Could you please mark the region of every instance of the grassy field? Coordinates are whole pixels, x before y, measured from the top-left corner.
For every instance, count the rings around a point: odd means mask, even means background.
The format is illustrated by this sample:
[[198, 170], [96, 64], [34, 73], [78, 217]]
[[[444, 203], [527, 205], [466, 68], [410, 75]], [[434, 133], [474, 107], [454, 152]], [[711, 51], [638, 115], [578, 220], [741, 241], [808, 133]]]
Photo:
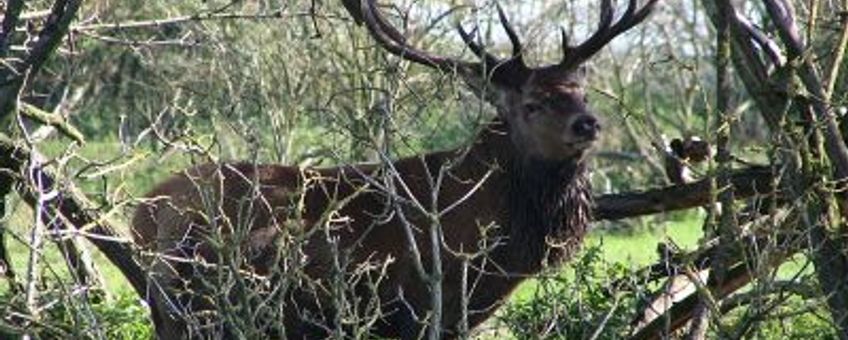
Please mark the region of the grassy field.
[[[701, 219], [699, 214], [691, 214], [685, 219], [662, 222], [653, 228], [641, 228], [634, 230], [609, 232], [601, 230], [593, 230], [588, 236], [583, 248], [599, 247], [603, 262], [622, 264], [635, 270], [655, 262], [660, 258], [655, 248], [658, 242], [672, 242], [684, 249], [692, 250], [697, 247], [697, 243], [701, 236]], [[524, 300], [535, 294], [536, 282], [531, 280], [523, 284], [518, 289], [512, 298], [519, 301]]]

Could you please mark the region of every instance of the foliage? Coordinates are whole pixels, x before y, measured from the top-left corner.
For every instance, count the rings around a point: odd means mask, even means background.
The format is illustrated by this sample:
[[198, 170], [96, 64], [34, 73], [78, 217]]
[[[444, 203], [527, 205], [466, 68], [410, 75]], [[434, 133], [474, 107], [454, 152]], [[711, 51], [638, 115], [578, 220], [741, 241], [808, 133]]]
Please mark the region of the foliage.
[[610, 263], [602, 258], [602, 249], [597, 245], [585, 250], [580, 257], [570, 262], [569, 270], [562, 273], [553, 273], [553, 276], [540, 278], [535, 292], [526, 300], [513, 302], [506, 307], [499, 319], [510, 331], [513, 336], [520, 339], [551, 338], [572, 339], [587, 339], [600, 334], [600, 339], [617, 339], [626, 337], [638, 303], [645, 292], [639, 286], [638, 274], [622, 262]]
[[147, 310], [134, 293], [126, 292], [120, 295], [107, 297], [107, 293], [102, 291], [88, 291], [89, 296], [75, 296], [58, 289], [56, 296], [45, 296], [46, 299], [58, 299], [44, 309], [41, 320], [28, 328], [20, 328], [9, 322], [20, 323], [14, 318], [28, 315], [22, 299], [23, 295], [5, 291], [0, 294], [0, 301], [5, 301], [0, 307], [6, 317], [0, 319], [0, 335], [6, 330], [10, 331], [3, 338], [16, 337], [25, 334], [33, 334], [40, 338], [108, 339], [149, 339], [152, 335], [152, 328], [147, 317]]
[[811, 306], [803, 301], [802, 299], [790, 298], [764, 322], [753, 330], [748, 337], [754, 339], [839, 339], [828, 316], [826, 309], [821, 306]]

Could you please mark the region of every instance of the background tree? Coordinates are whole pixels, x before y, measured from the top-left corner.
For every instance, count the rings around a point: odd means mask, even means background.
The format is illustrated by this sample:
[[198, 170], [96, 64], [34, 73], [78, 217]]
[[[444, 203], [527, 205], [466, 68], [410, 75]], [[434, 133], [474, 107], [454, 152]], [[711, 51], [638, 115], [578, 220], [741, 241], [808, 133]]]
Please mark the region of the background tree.
[[[0, 285], [0, 333], [11, 335], [144, 338], [151, 332], [145, 308], [136, 301], [145, 296], [145, 258], [124, 233], [129, 210], [154, 182], [190, 164], [221, 160], [320, 165], [376, 160], [381, 153], [400, 156], [460, 145], [492, 112], [461, 89], [452, 75], [432, 72], [383, 54], [340, 3], [305, 1], [88, 1], [6, 1], [0, 7], [0, 122], [5, 128], [0, 141], [0, 212], [0, 269], [7, 285]], [[844, 1], [768, 0], [760, 1], [666, 1], [648, 23], [604, 51], [590, 67], [592, 105], [606, 117], [604, 139], [592, 161], [598, 206], [595, 238], [610, 241], [622, 238], [640, 253], [657, 248], [657, 255], [639, 262], [618, 262], [609, 247], [591, 245], [570, 269], [546, 273], [525, 289], [483, 332], [521, 336], [653, 338], [695, 322], [685, 333], [692, 337], [848, 337], [844, 179], [848, 173], [843, 121], [845, 96], [844, 51], [848, 36]], [[498, 53], [509, 45], [499, 31], [493, 2], [405, 1], [387, 4], [385, 10], [415, 45], [449, 55], [472, 57], [460, 47], [453, 25], [458, 20], [476, 28], [482, 42]], [[575, 39], [591, 31], [597, 13], [595, 1], [501, 2], [527, 41], [530, 63], [540, 64], [559, 55], [559, 28]], [[669, 224], [701, 239], [695, 243], [657, 237]], [[702, 156], [696, 136], [715, 147], [715, 157]], [[635, 219], [630, 217], [689, 208], [688, 212], [663, 213]], [[92, 262], [84, 260], [90, 243]]]

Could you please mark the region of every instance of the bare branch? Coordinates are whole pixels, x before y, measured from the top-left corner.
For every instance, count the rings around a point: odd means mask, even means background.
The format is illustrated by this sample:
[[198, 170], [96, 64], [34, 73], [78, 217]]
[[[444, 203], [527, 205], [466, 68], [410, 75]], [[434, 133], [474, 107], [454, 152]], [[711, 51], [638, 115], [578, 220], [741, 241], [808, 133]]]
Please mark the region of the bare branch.
[[[596, 220], [615, 220], [671, 211], [687, 209], [704, 205], [710, 202], [709, 180], [705, 179], [697, 182], [638, 192], [602, 195], [595, 198], [596, 205], [594, 214]], [[773, 176], [770, 169], [766, 167], [753, 167], [742, 170], [736, 170], [730, 174], [730, 181], [734, 190], [734, 196], [737, 200], [761, 194], [767, 194], [773, 191]]]
[[[666, 314], [672, 317], [670, 321], [660, 316], [640, 330], [630, 338], [631, 340], [650, 339], [660, 339], [665, 334], [671, 333], [683, 326], [692, 318], [695, 308], [699, 302], [700, 298], [699, 294], [691, 294], [683, 300], [673, 305]], [[727, 279], [721, 286], [717, 286], [711, 278], [707, 285], [713, 291], [716, 299], [720, 300], [747, 284], [752, 279], [751, 272], [748, 266], [743, 263], [735, 266], [727, 271]]]
[[20, 112], [24, 116], [44, 124], [54, 127], [64, 135], [79, 143], [84, 143], [85, 141], [83, 134], [72, 125], [63, 117], [57, 114], [52, 114], [42, 110], [28, 103], [21, 103], [22, 109]]
[[10, 40], [18, 21], [24, 6], [24, 0], [11, 0], [6, 3], [5, 12], [3, 16], [2, 24], [0, 24], [0, 58], [4, 58], [6, 55], [11, 44]]
[[769, 14], [770, 18], [777, 28], [781, 38], [787, 48], [789, 56], [793, 59], [800, 59], [800, 65], [798, 73], [804, 86], [812, 95], [812, 103], [818, 119], [824, 123], [825, 148], [828, 156], [834, 164], [836, 180], [841, 182], [848, 179], [848, 148], [845, 144], [844, 139], [836, 121], [834, 112], [827, 101], [828, 97], [817, 71], [810, 58], [805, 56], [805, 47], [796, 24], [792, 4], [784, 0], [764, 0], [765, 6]]
[[8, 65], [0, 70], [0, 79], [2, 83], [0, 87], [0, 122], [5, 121], [15, 110], [20, 91], [24, 86], [27, 77], [37, 73], [48, 58], [55, 50], [61, 42], [67, 32], [71, 22], [75, 17], [83, 0], [57, 0], [52, 6], [50, 15], [45, 20], [44, 27], [32, 42], [27, 54], [23, 59], [23, 63], [19, 65]]
[[[124, 275], [140, 297], [144, 297], [146, 292], [146, 278], [140, 263], [136, 261], [131, 240], [116, 243], [115, 239], [125, 239], [111, 226], [107, 224], [106, 220], [97, 216], [93, 210], [85, 208], [88, 204], [86, 199], [79, 193], [71, 189], [58, 189], [58, 197], [49, 203], [48, 207], [52, 213], [60, 214], [64, 218], [57, 220], [58, 227], [65, 229], [74, 229], [81, 226], [90, 225], [89, 233], [102, 237], [87, 237]], [[9, 184], [19, 182], [17, 175], [30, 157], [30, 152], [26, 147], [16, 144], [4, 136], [0, 134], [0, 183]], [[24, 185], [14, 185], [25, 202], [34, 206], [38, 203], [36, 193]], [[54, 180], [52, 176], [43, 169], [37, 169], [32, 175], [37, 178], [48, 187], [53, 187]]]
[[[841, 26], [839, 40], [835, 47], [836, 51], [832, 61], [830, 71], [826, 83], [825, 95], [828, 100], [832, 97], [834, 89], [840, 73], [842, 63], [844, 59], [846, 46], [848, 48], [848, 18], [841, 16]], [[811, 1], [815, 4], [819, 3], [816, 1]]]
[[75, 17], [83, 0], [58, 0], [54, 4], [50, 14], [45, 21], [44, 27], [39, 34], [26, 58], [26, 66], [31, 72], [40, 70], [42, 65], [58, 46], [67, 32], [71, 22]]
[[120, 30], [155, 28], [192, 22], [210, 21], [217, 20], [257, 19], [276, 19], [283, 18], [285, 13], [283, 9], [278, 9], [265, 13], [201, 13], [162, 19], [122, 22], [82, 25], [70, 27], [72, 32], [111, 30], [113, 31]]

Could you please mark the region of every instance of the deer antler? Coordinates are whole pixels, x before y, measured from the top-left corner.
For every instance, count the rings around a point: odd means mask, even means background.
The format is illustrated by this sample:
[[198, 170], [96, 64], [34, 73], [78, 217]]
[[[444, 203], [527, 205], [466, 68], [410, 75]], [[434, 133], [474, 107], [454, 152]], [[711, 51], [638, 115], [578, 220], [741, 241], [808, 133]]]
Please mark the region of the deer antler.
[[512, 78], [514, 83], [515, 78], [507, 76], [498, 76], [498, 74], [509, 75], [518, 75], [526, 73], [529, 69], [525, 64], [522, 57], [522, 46], [517, 34], [509, 22], [502, 8], [498, 4], [497, 8], [500, 20], [513, 46], [513, 54], [510, 59], [504, 60], [490, 53], [486, 52], [484, 47], [476, 42], [472, 34], [468, 32], [458, 23], [457, 29], [462, 39], [472, 52], [480, 58], [481, 62], [469, 62], [432, 54], [421, 50], [408, 44], [405, 37], [386, 20], [376, 7], [376, 0], [366, 0], [361, 2], [361, 9], [363, 20], [374, 38], [389, 52], [404, 59], [448, 72], [452, 72], [462, 68], [493, 73], [492, 77], [496, 79], [507, 79]]
[[530, 69], [525, 63], [523, 59], [523, 47], [518, 36], [509, 21], [501, 6], [496, 3], [499, 19], [512, 45], [512, 57], [507, 60], [503, 60], [485, 51], [483, 47], [475, 42], [471, 34], [465, 31], [461, 24], [457, 24], [457, 30], [465, 43], [483, 62], [477, 65], [482, 68], [485, 72], [490, 72], [493, 79], [505, 84], [509, 84], [526, 77]]
[[[505, 85], [521, 84], [532, 69], [525, 64], [523, 57], [523, 47], [514, 29], [500, 5], [496, 5], [500, 21], [512, 45], [512, 57], [504, 60], [486, 51], [484, 47], [475, 40], [473, 35], [458, 24], [457, 29], [463, 41], [475, 55], [480, 58], [480, 62], [469, 62], [432, 54], [409, 45], [405, 37], [385, 19], [377, 8], [376, 0], [362, 0], [361, 5], [362, 19], [377, 42], [389, 52], [404, 59], [448, 72], [453, 72], [457, 70], [483, 72], [496, 82]], [[563, 30], [563, 59], [557, 66], [564, 69], [574, 68], [587, 60], [614, 38], [643, 21], [652, 12], [659, 0], [649, 0], [640, 8], [637, 0], [629, 0], [628, 7], [618, 20], [614, 20], [614, 11], [612, 0], [602, 0], [599, 27], [587, 40], [576, 46], [570, 46], [566, 35]]]
[[599, 27], [587, 40], [577, 46], [570, 46], [565, 32], [563, 30], [563, 58], [559, 65], [562, 68], [574, 68], [587, 60], [617, 36], [633, 27], [643, 21], [652, 12], [659, 0], [650, 0], [643, 6], [637, 10], [637, 0], [629, 0], [628, 6], [626, 10], [619, 20], [613, 23], [614, 12], [611, 0], [603, 0], [600, 6], [601, 10]]
[[416, 48], [408, 44], [405, 37], [388, 22], [377, 9], [375, 0], [363, 0], [361, 3], [361, 10], [364, 21], [371, 34], [379, 44], [389, 52], [404, 59], [427, 66], [436, 68], [446, 72], [453, 72], [458, 68], [472, 66], [474, 64], [447, 57], [435, 55]]

